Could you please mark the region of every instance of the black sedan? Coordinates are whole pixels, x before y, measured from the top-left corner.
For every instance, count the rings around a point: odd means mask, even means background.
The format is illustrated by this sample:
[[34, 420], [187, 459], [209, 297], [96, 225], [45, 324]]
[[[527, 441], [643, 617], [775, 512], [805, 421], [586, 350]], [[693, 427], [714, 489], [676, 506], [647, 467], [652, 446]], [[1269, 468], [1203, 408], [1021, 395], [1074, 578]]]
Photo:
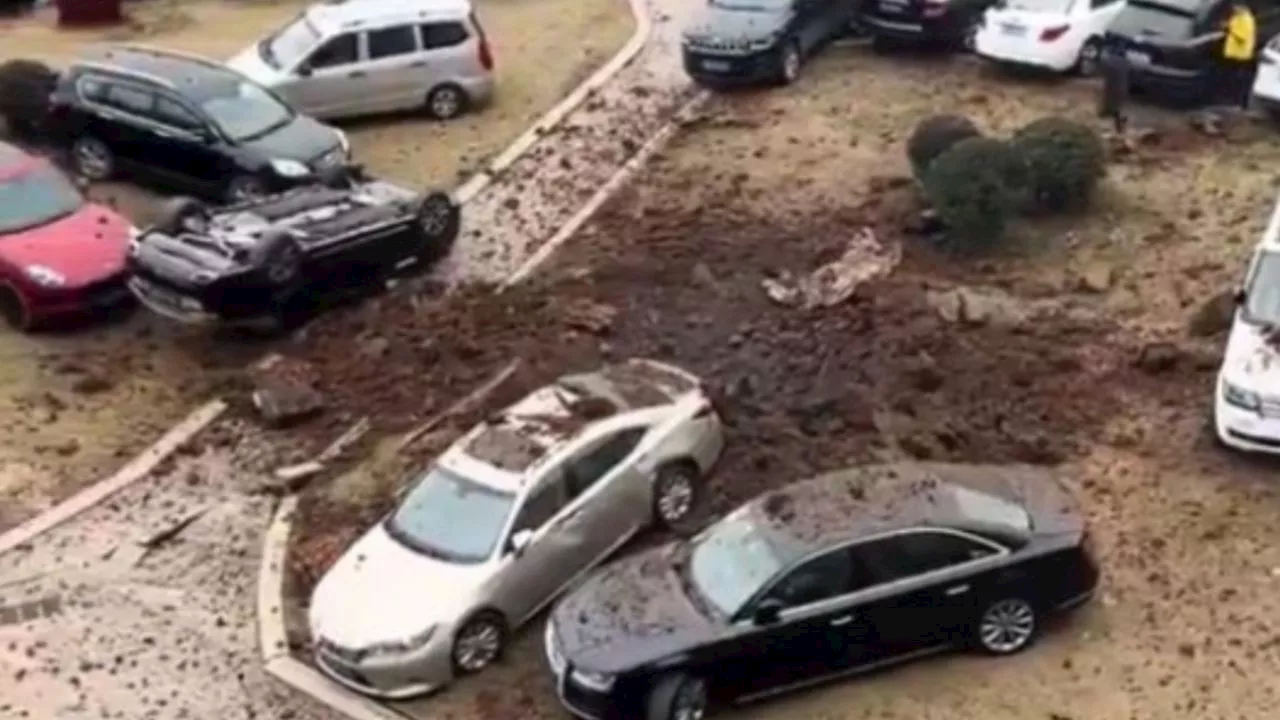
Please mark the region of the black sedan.
[[1033, 468], [931, 464], [868, 466], [835, 473], [762, 496], [733, 512], [690, 541], [679, 541], [617, 562], [595, 573], [557, 605], [546, 628], [546, 650], [564, 705], [577, 716], [594, 720], [697, 720], [713, 709], [961, 646], [996, 656], [1017, 653], [1033, 642], [1046, 615], [1077, 606], [1091, 598], [1100, 574], [1088, 548], [1087, 526], [1068, 495], [1048, 472]]

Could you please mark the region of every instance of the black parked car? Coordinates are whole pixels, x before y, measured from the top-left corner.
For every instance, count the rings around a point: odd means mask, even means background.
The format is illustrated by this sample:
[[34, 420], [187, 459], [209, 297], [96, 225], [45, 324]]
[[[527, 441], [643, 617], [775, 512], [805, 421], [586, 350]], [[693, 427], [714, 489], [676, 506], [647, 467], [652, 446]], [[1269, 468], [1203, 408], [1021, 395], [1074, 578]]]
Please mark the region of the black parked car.
[[288, 188], [306, 180], [312, 170], [345, 164], [349, 150], [345, 136], [338, 130], [297, 113], [269, 91], [220, 64], [200, 57], [133, 45], [98, 47], [73, 64], [62, 76], [50, 102], [54, 138], [69, 148], [72, 170], [94, 182], [124, 172], [203, 196], [236, 201]]
[[189, 198], [171, 199], [157, 223], [138, 232], [128, 255], [129, 287], [140, 301], [155, 312], [186, 323], [199, 324], [219, 323], [279, 330], [336, 300], [384, 287], [386, 280], [403, 270], [424, 269], [448, 254], [460, 230], [460, 207], [444, 192], [418, 193], [367, 177], [359, 168], [327, 170], [309, 186], [216, 209]]
[[868, 0], [860, 21], [866, 32], [871, 35], [878, 48], [900, 44], [934, 45], [972, 51], [975, 36], [987, 9], [995, 4], [996, 0]]
[[798, 77], [803, 63], [829, 40], [847, 32], [856, 15], [859, 0], [710, 0], [697, 18], [685, 29], [682, 42], [684, 66], [688, 75], [700, 83], [711, 86], [757, 82], [791, 83]]
[[938, 464], [869, 466], [836, 473], [765, 495], [738, 509], [689, 542], [677, 542], [619, 561], [595, 573], [556, 606], [546, 629], [546, 652], [565, 706], [580, 718], [676, 720], [698, 717], [724, 704], [740, 702], [960, 646], [995, 655], [1013, 654], [1029, 646], [1049, 614], [1079, 605], [1092, 596], [1100, 574], [1089, 551], [1085, 522], [1051, 475], [1038, 469]]
[[[1127, 49], [1131, 82], [1135, 90], [1148, 92], [1155, 96], [1174, 101], [1195, 103], [1213, 101], [1218, 81], [1216, 72], [1224, 39], [1224, 28], [1231, 11], [1231, 0], [1129, 0], [1107, 29], [1111, 41], [1121, 41]], [[1260, 41], [1280, 31], [1280, 5], [1262, 2], [1251, 4], [1257, 23], [1257, 36]]]

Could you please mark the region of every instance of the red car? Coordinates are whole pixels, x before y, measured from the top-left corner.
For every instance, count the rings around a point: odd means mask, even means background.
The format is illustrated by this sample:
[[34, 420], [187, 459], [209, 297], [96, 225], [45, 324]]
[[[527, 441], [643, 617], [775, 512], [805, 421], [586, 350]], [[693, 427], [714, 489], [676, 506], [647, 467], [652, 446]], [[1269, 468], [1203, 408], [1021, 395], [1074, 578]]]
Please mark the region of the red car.
[[108, 308], [127, 299], [125, 261], [134, 228], [116, 213], [87, 201], [75, 185], [52, 164], [5, 143], [0, 143], [0, 315], [14, 328], [25, 331], [53, 318]]

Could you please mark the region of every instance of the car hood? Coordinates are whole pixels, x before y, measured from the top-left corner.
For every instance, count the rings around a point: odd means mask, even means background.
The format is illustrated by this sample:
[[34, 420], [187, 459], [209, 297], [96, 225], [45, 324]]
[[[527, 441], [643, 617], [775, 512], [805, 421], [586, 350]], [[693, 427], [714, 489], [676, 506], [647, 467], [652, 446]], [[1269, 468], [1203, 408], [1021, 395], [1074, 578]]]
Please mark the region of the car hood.
[[341, 147], [341, 136], [337, 130], [306, 115], [296, 114], [292, 121], [264, 135], [242, 142], [243, 146], [262, 155], [265, 159], [289, 159], [305, 163], [309, 163], [332, 151]]
[[1280, 395], [1280, 341], [1273, 343], [1268, 342], [1265, 326], [1245, 321], [1238, 317], [1232, 326], [1224, 355], [1222, 374], [1227, 381], [1244, 389], [1266, 395]]
[[488, 566], [456, 564], [422, 555], [397, 542], [378, 524], [357, 541], [323, 577], [313, 593], [310, 609], [310, 624], [313, 635], [347, 648], [358, 649], [381, 643], [403, 641], [438, 623], [451, 621], [464, 611], [465, 600], [486, 575]]
[[257, 83], [270, 88], [276, 85], [284, 77], [284, 73], [267, 64], [262, 58], [257, 45], [255, 44], [247, 47], [228, 60], [226, 64], [229, 68], [246, 76]]
[[703, 614], [686, 593], [679, 569], [688, 551], [682, 543], [672, 543], [616, 562], [596, 572], [558, 604], [552, 615], [557, 641], [566, 661], [572, 665], [598, 672], [614, 673], [642, 664], [656, 661], [710, 641], [721, 632], [721, 624]]
[[68, 287], [80, 286], [102, 280], [123, 271], [133, 227], [116, 213], [89, 202], [73, 213], [50, 223], [8, 234], [0, 234], [0, 261], [21, 269], [35, 265], [45, 266], [62, 275]]
[[783, 29], [789, 16], [787, 11], [738, 9], [730, 10], [708, 6], [702, 10], [693, 22], [685, 28], [684, 37], [689, 40], [705, 43], [731, 43], [736, 41], [769, 39]]

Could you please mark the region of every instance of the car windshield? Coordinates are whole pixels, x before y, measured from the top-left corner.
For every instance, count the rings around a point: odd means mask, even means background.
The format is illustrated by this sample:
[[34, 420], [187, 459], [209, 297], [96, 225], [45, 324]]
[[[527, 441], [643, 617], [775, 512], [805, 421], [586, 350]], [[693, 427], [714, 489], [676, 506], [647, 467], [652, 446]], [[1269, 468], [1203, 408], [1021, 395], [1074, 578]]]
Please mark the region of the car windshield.
[[200, 106], [228, 138], [234, 141], [247, 140], [267, 133], [289, 122], [293, 117], [293, 111], [260, 86], [248, 81], [238, 81], [229, 85], [224, 91], [205, 97]]
[[726, 616], [732, 616], [775, 575], [799, 557], [799, 552], [763, 527], [749, 507], [738, 511], [714, 525], [695, 541], [690, 560], [689, 571], [695, 590]]
[[1006, 0], [1001, 6], [1006, 9], [1039, 13], [1068, 14], [1074, 5], [1074, 0]]
[[1272, 251], [1263, 251], [1258, 258], [1254, 271], [1247, 288], [1243, 311], [1244, 318], [1252, 323], [1270, 325], [1280, 325], [1280, 252]]
[[385, 527], [389, 534], [403, 544], [422, 553], [460, 563], [478, 563], [490, 558], [514, 504], [515, 495], [491, 488], [449, 470], [436, 466], [431, 469], [412, 487], [386, 521]]
[[260, 42], [258, 46], [259, 54], [264, 62], [276, 69], [292, 68], [301, 60], [319, 43], [322, 38], [319, 32], [303, 14]]
[[0, 181], [0, 233], [11, 233], [46, 224], [75, 212], [85, 203], [82, 195], [66, 177], [51, 167], [41, 167], [28, 172]]
[[1190, 38], [1194, 30], [1195, 15], [1191, 11], [1175, 5], [1137, 0], [1131, 0], [1116, 17], [1109, 28], [1109, 32], [1135, 39], [1159, 39], [1182, 40]]
[[710, 0], [709, 5], [714, 8], [733, 11], [764, 12], [781, 12], [791, 8], [793, 0]]

